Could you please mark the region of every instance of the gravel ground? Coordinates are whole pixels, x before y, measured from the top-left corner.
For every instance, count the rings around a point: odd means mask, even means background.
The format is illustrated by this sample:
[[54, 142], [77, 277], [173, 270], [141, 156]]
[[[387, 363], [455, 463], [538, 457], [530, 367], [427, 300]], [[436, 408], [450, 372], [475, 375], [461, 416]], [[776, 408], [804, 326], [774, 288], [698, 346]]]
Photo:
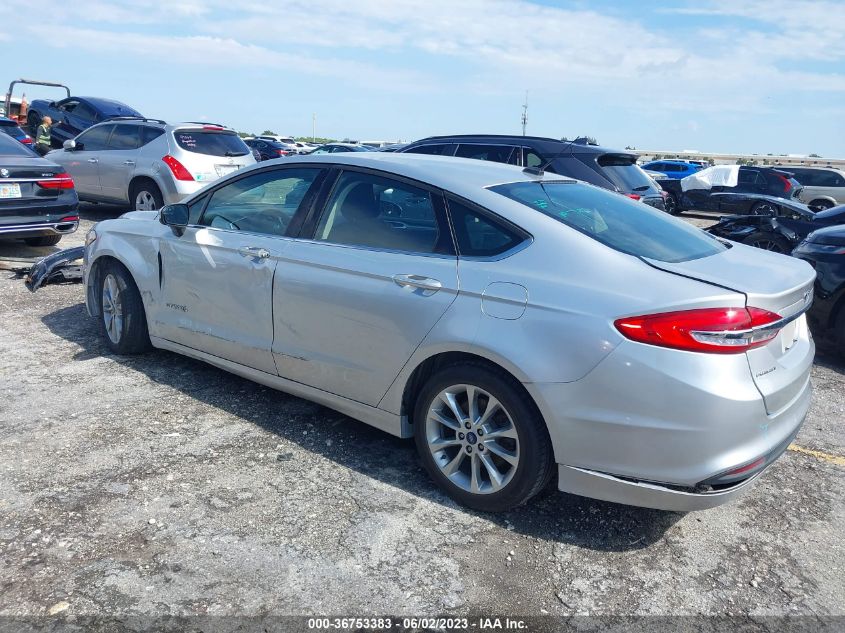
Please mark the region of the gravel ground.
[[[84, 307], [81, 285], [49, 286], [32, 295], [4, 270], [0, 275], [0, 616], [116, 614], [120, 615], [413, 614], [641, 614], [844, 615], [845, 611], [845, 555], [843, 550], [845, 449], [845, 364], [821, 350], [814, 370], [815, 402], [796, 444], [815, 453], [789, 451], [739, 502], [706, 512], [681, 514], [626, 507], [547, 490], [528, 506], [496, 517], [462, 509], [437, 492], [418, 464], [413, 446], [318, 405], [258, 386], [201, 363], [159, 350], [133, 359], [109, 355]], [[86, 209], [81, 229], [61, 245], [80, 243], [88, 226], [114, 210]], [[25, 254], [23, 246], [0, 245], [0, 257]]]

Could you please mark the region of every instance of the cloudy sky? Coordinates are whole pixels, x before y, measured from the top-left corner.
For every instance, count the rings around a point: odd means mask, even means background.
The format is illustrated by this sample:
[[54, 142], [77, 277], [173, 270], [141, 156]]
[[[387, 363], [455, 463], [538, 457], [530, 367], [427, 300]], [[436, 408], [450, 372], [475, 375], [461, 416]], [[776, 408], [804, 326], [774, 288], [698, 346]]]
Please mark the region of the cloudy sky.
[[39, 0], [21, 16], [18, 0], [0, 0], [1, 13], [25, 18], [0, 22], [0, 45], [7, 81], [21, 76], [65, 82], [77, 94], [116, 97], [150, 116], [171, 120], [212, 119], [253, 133], [269, 128], [283, 134], [311, 134], [312, 113], [316, 113], [318, 136], [410, 140], [432, 134], [471, 132], [519, 133], [522, 102], [528, 89], [529, 134], [553, 136], [592, 135], [607, 146], [681, 150], [806, 153], [845, 157], [845, 2], [802, 0], [283, 0]]

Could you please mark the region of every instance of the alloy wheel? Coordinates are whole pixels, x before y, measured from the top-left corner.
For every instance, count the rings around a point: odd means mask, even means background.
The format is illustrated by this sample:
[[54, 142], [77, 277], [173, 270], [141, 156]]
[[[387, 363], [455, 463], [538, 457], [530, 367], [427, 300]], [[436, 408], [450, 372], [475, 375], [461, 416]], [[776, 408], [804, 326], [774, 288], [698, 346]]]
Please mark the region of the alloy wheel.
[[104, 323], [107, 335], [113, 344], [118, 344], [122, 335], [123, 329], [123, 310], [120, 286], [115, 276], [109, 273], [104, 279], [102, 293], [102, 310]]
[[139, 211], [147, 211], [156, 210], [156, 202], [154, 197], [151, 192], [144, 190], [140, 190], [136, 196], [135, 205], [135, 209]]
[[751, 245], [757, 248], [773, 252], [779, 253], [783, 253], [785, 252], [783, 248], [780, 244], [775, 241], [763, 239], [753, 242]]
[[451, 386], [441, 391], [430, 405], [425, 424], [427, 444], [436, 465], [451, 482], [465, 491], [475, 494], [487, 494], [499, 491], [510, 482], [517, 470], [520, 458], [519, 438], [511, 415], [497, 399], [485, 390], [470, 384], [460, 384]]

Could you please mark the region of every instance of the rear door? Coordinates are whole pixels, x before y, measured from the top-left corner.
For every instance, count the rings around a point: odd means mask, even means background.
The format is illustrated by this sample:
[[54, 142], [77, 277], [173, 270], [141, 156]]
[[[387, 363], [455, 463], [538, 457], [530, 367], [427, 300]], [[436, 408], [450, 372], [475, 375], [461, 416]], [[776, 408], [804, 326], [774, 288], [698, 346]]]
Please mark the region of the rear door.
[[142, 128], [137, 124], [122, 123], [116, 124], [105, 149], [99, 153], [99, 176], [101, 195], [105, 198], [120, 202], [129, 202], [128, 192], [129, 183], [134, 173], [137, 159], [138, 149], [141, 144], [141, 134]]
[[291, 222], [322, 170], [316, 167], [290, 167], [258, 171], [235, 179], [212, 192], [196, 225], [189, 226], [183, 235], [167, 234], [160, 242], [161, 266], [161, 299], [152, 313], [156, 336], [271, 374], [277, 374], [271, 351], [273, 340], [273, 280], [279, 262], [289, 248], [290, 241], [286, 236]]
[[458, 287], [457, 262], [440, 192], [396, 177], [344, 168], [321, 214], [308, 224], [304, 234], [311, 239], [293, 240], [277, 270], [273, 296], [275, 327], [273, 354], [281, 376], [375, 407], [419, 344], [455, 299]]

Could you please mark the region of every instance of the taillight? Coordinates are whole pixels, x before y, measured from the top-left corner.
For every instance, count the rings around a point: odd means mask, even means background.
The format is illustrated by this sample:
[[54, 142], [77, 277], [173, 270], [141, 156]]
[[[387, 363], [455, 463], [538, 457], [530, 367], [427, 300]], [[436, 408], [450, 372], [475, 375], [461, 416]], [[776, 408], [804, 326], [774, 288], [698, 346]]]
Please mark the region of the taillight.
[[193, 181], [194, 179], [188, 170], [184, 166], [184, 165], [171, 155], [167, 155], [162, 158], [162, 160], [170, 169], [176, 179], [182, 181]]
[[279, 149], [276, 150], [278, 156], [286, 156], [287, 154], [288, 153], [283, 150]]
[[28, 145], [32, 144], [33, 140], [29, 137], [25, 137], [25, 138], [19, 140], [24, 144], [28, 144]]
[[783, 182], [784, 188], [784, 193], [788, 193], [792, 188], [792, 184], [790, 180], [784, 176], [780, 174], [774, 174]]
[[67, 173], [61, 173], [56, 175], [52, 178], [47, 180], [40, 180], [35, 183], [40, 187], [46, 189], [74, 189], [74, 183], [71, 176]]
[[742, 308], [712, 308], [688, 310], [622, 318], [615, 321], [614, 325], [625, 337], [638, 342], [663, 347], [689, 351], [715, 353], [739, 353], [766, 345], [778, 335], [782, 318], [777, 314], [755, 307]]
[[634, 200], [639, 200], [643, 197], [642, 196], [637, 194], [631, 193], [626, 193], [622, 195], [624, 195]]
[[68, 216], [61, 218], [60, 222], [75, 222], [79, 220], [79, 216], [78, 215], [74, 215], [72, 216]]

